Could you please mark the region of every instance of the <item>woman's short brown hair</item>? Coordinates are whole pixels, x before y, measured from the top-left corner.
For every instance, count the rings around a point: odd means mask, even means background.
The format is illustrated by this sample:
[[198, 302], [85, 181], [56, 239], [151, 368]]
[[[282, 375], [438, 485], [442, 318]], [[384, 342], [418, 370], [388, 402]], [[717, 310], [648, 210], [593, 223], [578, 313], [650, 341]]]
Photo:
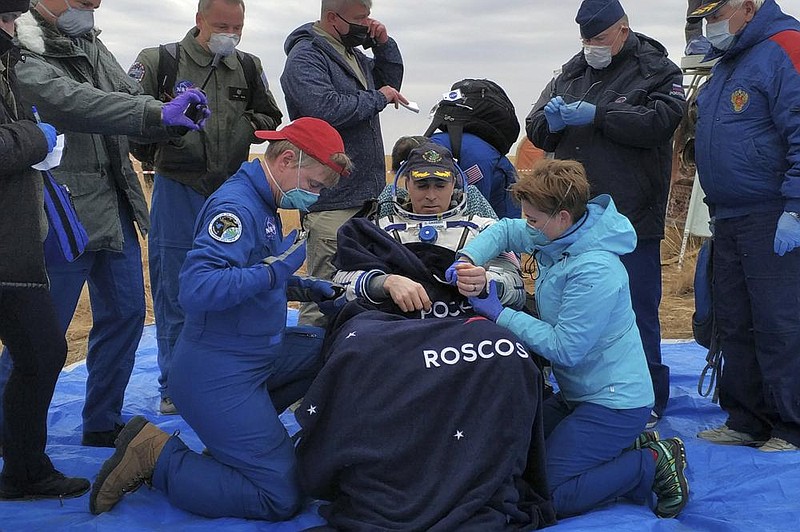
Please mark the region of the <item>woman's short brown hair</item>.
[[583, 165], [579, 162], [571, 160], [544, 159], [537, 162], [529, 173], [524, 174], [510, 189], [515, 200], [519, 202], [526, 201], [542, 212], [555, 214], [561, 210], [567, 210], [575, 222], [582, 217], [586, 210], [586, 205], [590, 198], [590, 188]]

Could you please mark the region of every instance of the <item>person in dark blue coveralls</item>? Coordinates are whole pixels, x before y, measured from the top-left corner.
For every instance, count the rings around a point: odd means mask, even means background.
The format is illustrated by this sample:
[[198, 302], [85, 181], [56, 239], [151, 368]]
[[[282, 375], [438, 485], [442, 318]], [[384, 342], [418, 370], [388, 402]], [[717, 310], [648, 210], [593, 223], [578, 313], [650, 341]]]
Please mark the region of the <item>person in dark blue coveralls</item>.
[[316, 327], [286, 328], [287, 292], [305, 292], [308, 301], [329, 302], [338, 294], [332, 282], [292, 275], [305, 260], [305, 241], [296, 239], [295, 231], [284, 237], [277, 208], [308, 210], [323, 189], [331, 187], [352, 167], [339, 134], [326, 122], [313, 118], [300, 118], [278, 131], [256, 131], [258, 137], [271, 140], [264, 159], [246, 163], [210, 197], [198, 216], [194, 244], [180, 273], [180, 298], [187, 319], [176, 346], [171, 385], [172, 397], [182, 415], [208, 448], [207, 455], [193, 452], [176, 436], [170, 436], [139, 415], [130, 420], [117, 438], [115, 454], [104, 464], [94, 484], [89, 509], [96, 514], [110, 510], [124, 495], [148, 480], [177, 507], [203, 516], [282, 520], [291, 517], [301, 506], [293, 444], [277, 415], [303, 395], [321, 366], [320, 353], [324, 331]]
[[447, 270], [458, 278], [506, 250], [534, 256], [538, 273], [535, 297], [538, 317], [502, 306], [493, 281], [485, 298], [469, 294], [473, 310], [520, 336], [526, 346], [551, 362], [560, 392], [546, 399], [543, 406], [548, 482], [557, 514], [561, 518], [582, 513], [621, 497], [640, 502], [652, 502], [652, 493], [656, 495], [655, 513], [660, 517], [676, 517], [687, 503], [689, 492], [684, 470], [686, 463], [684, 443], [678, 438], [659, 440], [657, 432], [643, 432], [655, 398], [632, 306], [628, 276], [620, 257], [636, 247], [636, 234], [630, 221], [619, 213], [610, 195], [600, 195], [589, 201], [589, 186], [583, 166], [576, 161], [544, 160], [512, 187], [512, 194], [521, 203], [522, 219], [503, 219], [484, 230], [459, 251], [459, 260]]

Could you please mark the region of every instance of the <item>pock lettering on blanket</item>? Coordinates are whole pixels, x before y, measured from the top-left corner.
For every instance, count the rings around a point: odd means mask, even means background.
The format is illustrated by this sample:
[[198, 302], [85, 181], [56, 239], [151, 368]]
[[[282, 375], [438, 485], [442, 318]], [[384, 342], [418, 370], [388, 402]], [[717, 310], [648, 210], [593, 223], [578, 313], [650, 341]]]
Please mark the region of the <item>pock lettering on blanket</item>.
[[471, 311], [472, 307], [467, 300], [463, 299], [459, 301], [436, 301], [432, 302], [431, 309], [427, 311], [425, 310], [420, 311], [420, 318], [423, 319], [430, 317], [441, 318], [462, 316], [466, 315], [470, 316], [475, 313], [466, 311]]
[[487, 340], [477, 343], [466, 343], [458, 347], [445, 347], [441, 351], [426, 349], [422, 351], [426, 369], [434, 367], [442, 367], [441, 363], [448, 365], [454, 365], [460, 362], [472, 363], [480, 359], [491, 359], [496, 356], [503, 357], [508, 357], [515, 354], [521, 358], [526, 359], [530, 356], [523, 345], [504, 338], [495, 341]]

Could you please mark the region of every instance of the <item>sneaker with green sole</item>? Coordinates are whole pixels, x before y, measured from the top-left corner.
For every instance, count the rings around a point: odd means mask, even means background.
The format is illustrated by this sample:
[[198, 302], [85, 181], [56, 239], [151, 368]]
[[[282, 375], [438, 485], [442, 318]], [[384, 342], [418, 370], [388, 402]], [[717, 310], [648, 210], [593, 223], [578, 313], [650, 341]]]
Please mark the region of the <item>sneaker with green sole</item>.
[[685, 473], [686, 463], [685, 446], [680, 438], [671, 438], [649, 443], [645, 446], [656, 453], [656, 468], [653, 486], [653, 490], [657, 497], [656, 515], [663, 518], [675, 518], [682, 510], [688, 501], [689, 493], [689, 488]]

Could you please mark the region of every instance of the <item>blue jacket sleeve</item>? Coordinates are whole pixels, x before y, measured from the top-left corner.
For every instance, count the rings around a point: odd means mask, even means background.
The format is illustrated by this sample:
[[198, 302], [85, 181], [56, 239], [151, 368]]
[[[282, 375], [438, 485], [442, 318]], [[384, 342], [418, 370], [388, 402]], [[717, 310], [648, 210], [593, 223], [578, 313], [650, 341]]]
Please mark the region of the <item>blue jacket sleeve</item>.
[[323, 119], [336, 128], [345, 128], [360, 125], [382, 111], [387, 106], [387, 100], [381, 92], [375, 89], [343, 92], [334, 85], [330, 72], [329, 60], [324, 54], [310, 45], [298, 46], [292, 51], [281, 79], [281, 83], [286, 97], [297, 110], [299, 116], [308, 116]]
[[471, 260], [475, 265], [482, 266], [504, 252], [525, 253], [530, 253], [531, 249], [526, 245], [527, 239], [526, 222], [521, 219], [511, 219], [505, 218], [491, 225], [473, 238], [458, 254]]
[[375, 87], [379, 88], [386, 85], [390, 86], [399, 91], [401, 89], [404, 71], [403, 61], [398, 47], [394, 39], [390, 38], [384, 45], [372, 48], [375, 55], [373, 66], [373, 75], [375, 83]]
[[[271, 279], [268, 268], [259, 261], [252, 263], [252, 253], [259, 245], [257, 240], [258, 226], [248, 212], [234, 206], [226, 205], [211, 206], [207, 205], [198, 219], [198, 224], [192, 250], [188, 253], [180, 275], [179, 301], [183, 308], [195, 311], [218, 311], [231, 308], [254, 296], [271, 288]], [[211, 237], [208, 228], [211, 221], [219, 214], [228, 212], [235, 214], [242, 223], [241, 236], [235, 242], [227, 243], [220, 242]]]
[[607, 275], [608, 265], [602, 260], [588, 261], [576, 270], [575, 276], [567, 278], [554, 326], [525, 313], [508, 308], [504, 309], [498, 318], [497, 323], [518, 335], [529, 348], [556, 364], [567, 367], [571, 367], [577, 364], [591, 351], [596, 347], [606, 331], [610, 314], [601, 310], [615, 307], [623, 287]]

